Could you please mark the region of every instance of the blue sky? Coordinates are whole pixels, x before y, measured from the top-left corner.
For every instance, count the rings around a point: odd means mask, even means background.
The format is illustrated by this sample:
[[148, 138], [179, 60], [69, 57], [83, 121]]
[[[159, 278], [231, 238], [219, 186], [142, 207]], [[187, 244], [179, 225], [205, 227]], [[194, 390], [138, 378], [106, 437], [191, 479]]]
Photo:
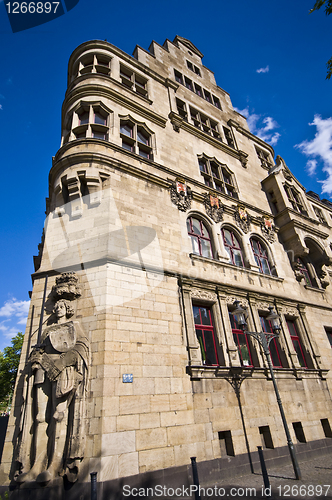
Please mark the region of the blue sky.
[[203, 63], [214, 72], [219, 86], [229, 92], [234, 106], [247, 116], [251, 131], [270, 143], [305, 187], [327, 198], [332, 197], [332, 80], [326, 80], [326, 62], [332, 55], [332, 16], [327, 17], [323, 10], [308, 15], [315, 0], [214, 0], [207, 2], [183, 0], [136, 1], [116, 2], [101, 0], [80, 0], [77, 6], [62, 17], [41, 26], [13, 34], [7, 17], [3, 0], [0, 0], [0, 45], [1, 49], [0, 94], [0, 151], [2, 219], [1, 223], [0, 268], [0, 349], [9, 344], [12, 336], [24, 329], [28, 305], [28, 291], [32, 289], [31, 276], [33, 269], [32, 256], [37, 254], [45, 215], [45, 199], [48, 195], [48, 175], [52, 159], [60, 145], [61, 107], [66, 88], [67, 64], [70, 55], [77, 45], [91, 39], [105, 39], [131, 55], [136, 44], [147, 49], [153, 39], [162, 44], [166, 38], [172, 39], [177, 35], [190, 39], [204, 55]]

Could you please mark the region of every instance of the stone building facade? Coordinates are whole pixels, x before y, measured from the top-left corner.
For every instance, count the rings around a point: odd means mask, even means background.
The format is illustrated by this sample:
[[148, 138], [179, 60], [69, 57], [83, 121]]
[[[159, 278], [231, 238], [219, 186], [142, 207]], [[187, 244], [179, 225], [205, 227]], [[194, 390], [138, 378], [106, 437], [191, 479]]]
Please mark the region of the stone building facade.
[[280, 316], [281, 332], [270, 344], [271, 356], [293, 443], [318, 443], [321, 448], [331, 435], [332, 287], [332, 203], [305, 189], [270, 145], [250, 133], [245, 117], [233, 109], [229, 94], [217, 85], [212, 71], [202, 65], [202, 53], [189, 41], [178, 36], [162, 46], [153, 41], [148, 52], [137, 45], [132, 57], [104, 40], [82, 43], [71, 55], [68, 70], [68, 86], [62, 109], [62, 140], [50, 171], [45, 232], [35, 266], [31, 304], [18, 378], [0, 472], [1, 484], [12, 484], [17, 495], [33, 487], [62, 489], [63, 480], [73, 483], [74, 496], [96, 470], [100, 484], [134, 476], [137, 483], [149, 473], [169, 472], [169, 477], [184, 474], [192, 456], [213, 470], [226, 456], [229, 467], [239, 457], [246, 457], [261, 445], [275, 450], [287, 444], [265, 357], [257, 341], [242, 331], [232, 313], [236, 299], [246, 310], [249, 331], [270, 331], [271, 325], [267, 318], [271, 305]]

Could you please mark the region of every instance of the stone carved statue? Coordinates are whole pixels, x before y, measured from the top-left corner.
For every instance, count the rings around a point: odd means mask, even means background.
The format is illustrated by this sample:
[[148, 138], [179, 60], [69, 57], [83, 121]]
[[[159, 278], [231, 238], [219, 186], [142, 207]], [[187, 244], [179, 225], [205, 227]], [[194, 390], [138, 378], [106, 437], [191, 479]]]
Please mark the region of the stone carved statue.
[[70, 298], [76, 298], [80, 293], [77, 284], [77, 277], [72, 273], [65, 273], [58, 278], [53, 291], [57, 298], [53, 311], [57, 321], [42, 332], [41, 346], [35, 346], [30, 355], [26, 373], [20, 428], [16, 458], [20, 468], [15, 478], [18, 483], [34, 481], [44, 484], [61, 475], [67, 475], [67, 479], [72, 482], [76, 481], [80, 464], [84, 456], [85, 435], [84, 422], [85, 397], [88, 377], [89, 340], [85, 337], [79, 322], [68, 320], [75, 313]]

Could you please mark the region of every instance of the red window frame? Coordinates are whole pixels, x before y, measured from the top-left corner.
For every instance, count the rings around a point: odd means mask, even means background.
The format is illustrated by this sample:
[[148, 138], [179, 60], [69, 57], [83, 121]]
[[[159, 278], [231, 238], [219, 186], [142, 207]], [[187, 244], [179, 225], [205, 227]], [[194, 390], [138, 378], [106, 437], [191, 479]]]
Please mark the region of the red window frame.
[[[244, 267], [244, 265], [242, 253], [242, 249], [239, 242], [234, 233], [232, 230], [225, 228], [226, 229], [222, 229], [222, 232], [224, 244], [226, 250], [230, 257], [231, 263], [239, 267]], [[235, 250], [239, 252], [241, 257], [242, 266], [238, 265], [235, 260]], [[232, 242], [232, 245], [229, 245], [225, 237], [225, 231], [228, 231], [230, 234]]]
[[[213, 258], [213, 251], [212, 247], [210, 234], [206, 226], [201, 220], [194, 217], [189, 217], [187, 220], [187, 230], [192, 242], [193, 253], [205, 257], [209, 258]], [[210, 256], [203, 255], [202, 245], [202, 241], [209, 242]], [[193, 220], [199, 221], [200, 229], [200, 234], [195, 233], [193, 227]], [[199, 253], [195, 252], [193, 240], [196, 240], [198, 247]], [[205, 236], [206, 233], [209, 236]]]
[[193, 311], [195, 326], [196, 335], [200, 346], [202, 357], [203, 364], [207, 366], [218, 366], [219, 364], [215, 334], [212, 315], [211, 308], [206, 306], [193, 304]]
[[286, 320], [287, 325], [293, 345], [294, 348], [296, 352], [300, 366], [307, 369], [307, 365], [303, 351], [301, 340], [299, 336], [296, 328], [296, 324], [294, 320]]
[[[270, 354], [272, 363], [274, 367], [278, 367], [282, 368], [283, 366], [281, 361], [279, 349], [278, 342], [276, 338], [273, 338], [270, 343], [269, 346]], [[269, 333], [273, 333], [271, 322], [266, 319], [265, 317], [260, 315], [260, 317], [259, 315], [261, 325], [263, 332]]]
[[[256, 263], [259, 267], [261, 273], [272, 275], [271, 270], [269, 262], [268, 257], [267, 249], [261, 243], [257, 238], [251, 238], [250, 240], [252, 251], [253, 252]], [[265, 272], [264, 268], [263, 261], [265, 262], [267, 266], [268, 272]], [[257, 244], [257, 249], [256, 247], [255, 249], [254, 242]]]
[[233, 337], [234, 341], [238, 349], [241, 365], [248, 367], [253, 367], [252, 357], [251, 350], [247, 334], [240, 329], [237, 322], [237, 318], [229, 311], [230, 324], [231, 322]]

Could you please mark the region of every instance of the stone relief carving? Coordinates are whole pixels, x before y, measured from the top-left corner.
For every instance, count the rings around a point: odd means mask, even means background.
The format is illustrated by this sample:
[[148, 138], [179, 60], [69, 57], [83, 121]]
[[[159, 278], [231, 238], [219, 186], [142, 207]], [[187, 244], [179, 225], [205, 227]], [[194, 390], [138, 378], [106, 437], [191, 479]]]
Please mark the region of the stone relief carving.
[[79, 289], [77, 276], [73, 273], [63, 273], [57, 280], [51, 295], [55, 300], [53, 322], [42, 331], [41, 344], [33, 347], [24, 374], [23, 398], [18, 439], [14, 457], [18, 466], [15, 479], [18, 483], [34, 481], [44, 484], [57, 477], [65, 475], [70, 482], [76, 482], [80, 464], [84, 457], [85, 437], [85, 401], [88, 377], [89, 357], [90, 347], [79, 322], [70, 319], [74, 314], [73, 300], [77, 299], [81, 294]]
[[277, 229], [272, 220], [266, 217], [262, 217], [260, 220], [262, 234], [265, 236], [268, 241], [272, 243], [275, 241]]
[[274, 306], [273, 305], [272, 303], [264, 302], [256, 302], [255, 305], [257, 309], [257, 310], [268, 311], [270, 306]]
[[237, 225], [244, 233], [248, 233], [250, 229], [251, 219], [252, 219], [250, 215], [248, 213], [245, 207], [239, 205], [235, 208], [234, 215], [234, 219]]
[[217, 296], [216, 293], [201, 289], [194, 288], [190, 290], [191, 297], [194, 298], [206, 300], [216, 301], [217, 300]]
[[224, 210], [220, 200], [212, 193], [205, 193], [204, 198], [204, 203], [207, 215], [213, 219], [215, 223], [221, 222], [223, 219], [223, 214]]
[[177, 179], [172, 182], [171, 191], [170, 190], [171, 197], [171, 201], [177, 206], [180, 211], [187, 211], [191, 206], [192, 194], [191, 190], [182, 179]]
[[320, 272], [319, 277], [322, 286], [325, 290], [330, 283], [328, 276], [329, 275], [327, 267], [324, 265], [323, 265]]
[[301, 282], [305, 277], [302, 271], [301, 272], [302, 267], [299, 261], [297, 260], [296, 260], [292, 262], [292, 266], [295, 276], [296, 280], [299, 282]]
[[298, 311], [295, 307], [289, 306], [280, 306], [282, 307], [278, 307], [278, 313], [280, 314], [292, 316], [297, 317], [298, 315]]
[[226, 303], [229, 304], [233, 305], [236, 300], [238, 300], [242, 308], [248, 308], [248, 300], [243, 298], [238, 297], [229, 295], [227, 295], [225, 299]]

